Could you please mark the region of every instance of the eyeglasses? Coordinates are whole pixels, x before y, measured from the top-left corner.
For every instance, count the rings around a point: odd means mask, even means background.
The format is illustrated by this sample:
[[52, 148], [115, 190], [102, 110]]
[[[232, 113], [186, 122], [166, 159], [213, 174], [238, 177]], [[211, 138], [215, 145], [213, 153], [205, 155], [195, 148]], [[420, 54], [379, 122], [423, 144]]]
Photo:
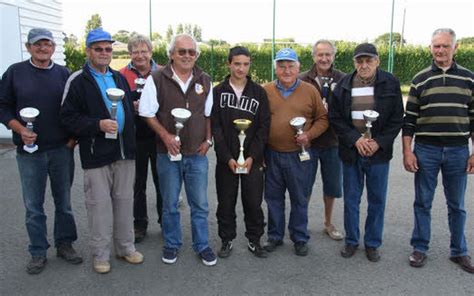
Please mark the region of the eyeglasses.
[[97, 53], [101, 53], [105, 51], [106, 53], [110, 53], [114, 50], [113, 49], [112, 47], [105, 47], [107, 48], [99, 47], [90, 48], [93, 50]]
[[181, 48], [176, 50], [179, 56], [185, 56], [186, 54], [186, 52], [189, 56], [193, 57], [197, 55], [197, 51], [194, 49], [185, 49]]
[[149, 51], [141, 50], [143, 51], [132, 51], [131, 54], [135, 56], [140, 55], [145, 55], [149, 53]]

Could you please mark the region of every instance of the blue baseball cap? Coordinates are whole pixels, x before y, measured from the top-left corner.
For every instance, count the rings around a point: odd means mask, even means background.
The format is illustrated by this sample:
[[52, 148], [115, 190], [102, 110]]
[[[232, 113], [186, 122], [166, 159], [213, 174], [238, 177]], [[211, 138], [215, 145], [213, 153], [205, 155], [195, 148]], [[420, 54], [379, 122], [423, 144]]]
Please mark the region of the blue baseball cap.
[[110, 34], [102, 29], [103, 28], [96, 28], [98, 29], [91, 30], [88, 34], [86, 40], [86, 47], [90, 47], [90, 45], [94, 43], [103, 41], [112, 43], [116, 41], [112, 39], [112, 38]]
[[296, 53], [293, 49], [289, 48], [283, 48], [277, 52], [275, 59], [275, 61], [289, 61], [298, 62], [298, 57]]

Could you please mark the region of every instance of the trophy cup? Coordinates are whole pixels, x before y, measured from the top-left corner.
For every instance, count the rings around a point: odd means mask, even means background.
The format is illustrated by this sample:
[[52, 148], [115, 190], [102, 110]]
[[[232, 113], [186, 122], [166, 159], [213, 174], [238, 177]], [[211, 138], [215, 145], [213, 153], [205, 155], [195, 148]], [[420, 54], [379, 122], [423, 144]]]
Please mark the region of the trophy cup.
[[[38, 109], [31, 107], [27, 107], [22, 109], [21, 109], [19, 113], [23, 121], [26, 122], [26, 128], [31, 132], [33, 132], [33, 123], [38, 115], [40, 113]], [[30, 153], [32, 153], [38, 150], [38, 146], [34, 143], [30, 144], [25, 144], [23, 147], [24, 150]]]
[[246, 174], [248, 173], [248, 169], [244, 166], [245, 162], [244, 155], [244, 142], [246, 137], [245, 132], [246, 129], [251, 125], [252, 121], [247, 119], [237, 119], [233, 121], [233, 122], [237, 130], [239, 130], [239, 134], [238, 136], [240, 144], [240, 151], [239, 156], [237, 162], [238, 166], [235, 171], [236, 174]]
[[146, 80], [143, 78], [136, 78], [134, 81], [134, 82], [136, 86], [136, 91], [139, 93], [141, 93], [143, 90]]
[[[307, 120], [303, 117], [294, 117], [294, 118], [290, 120], [290, 125], [297, 131], [297, 135], [299, 135], [303, 134], [303, 128], [306, 121]], [[300, 161], [305, 161], [310, 160], [310, 156], [308, 152], [305, 149], [303, 145], [301, 147], [301, 151], [299, 154]]]
[[363, 136], [368, 139], [371, 139], [372, 137], [371, 131], [372, 123], [372, 122], [376, 121], [379, 115], [379, 113], [373, 110], [365, 110], [363, 113], [364, 120], [366, 121], [366, 131]]
[[[189, 110], [182, 108], [175, 108], [171, 110], [171, 113], [174, 118], [176, 122], [175, 126], [176, 130], [176, 134], [175, 139], [176, 141], [180, 141], [180, 135], [179, 137], [180, 130], [184, 127], [184, 123], [191, 117], [191, 113]], [[169, 153], [168, 154], [168, 155], [171, 161], [181, 161], [182, 159], [182, 155], [183, 154], [179, 153], [177, 155], [173, 155]]]
[[[125, 94], [124, 91], [118, 88], [109, 88], [105, 91], [109, 99], [112, 103], [112, 106], [110, 111], [111, 119], [113, 120], [117, 120], [117, 108], [118, 102], [120, 102], [123, 98]], [[113, 133], [106, 133], [105, 136], [106, 139], [117, 139], [117, 132]]]

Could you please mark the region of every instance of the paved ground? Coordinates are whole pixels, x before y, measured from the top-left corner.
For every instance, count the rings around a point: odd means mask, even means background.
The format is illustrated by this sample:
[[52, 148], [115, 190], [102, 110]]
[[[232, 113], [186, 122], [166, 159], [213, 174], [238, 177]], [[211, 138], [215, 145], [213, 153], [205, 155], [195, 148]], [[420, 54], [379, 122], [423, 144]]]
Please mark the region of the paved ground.
[[[311, 233], [310, 254], [306, 257], [295, 257], [290, 239], [285, 238], [285, 244], [267, 259], [258, 259], [247, 251], [240, 205], [238, 212], [238, 236], [235, 242], [232, 256], [227, 259], [220, 259], [215, 267], [205, 267], [190, 248], [189, 207], [183, 206], [184, 244], [176, 264], [166, 266], [160, 259], [163, 242], [160, 229], [156, 222], [152, 221], [147, 239], [136, 247], [145, 255], [145, 263], [135, 267], [112, 258], [112, 272], [106, 275], [99, 275], [93, 272], [87, 244], [88, 237], [87, 224], [82, 185], [82, 171], [76, 157], [76, 174], [72, 193], [73, 205], [78, 226], [79, 239], [75, 245], [86, 261], [78, 266], [72, 266], [55, 257], [55, 249], [50, 249], [47, 269], [39, 275], [31, 276], [26, 274], [25, 265], [28, 260], [27, 246], [28, 242], [24, 224], [24, 212], [14, 150], [5, 146], [0, 147], [0, 250], [0, 295], [325, 295], [472, 295], [474, 288], [474, 276], [466, 273], [449, 261], [449, 235], [447, 223], [447, 212], [441, 188], [437, 191], [432, 213], [432, 242], [427, 265], [421, 269], [410, 268], [407, 261], [410, 251], [409, 240], [413, 222], [412, 208], [413, 196], [413, 176], [403, 170], [400, 155], [400, 142], [398, 137], [395, 151], [396, 155], [391, 165], [388, 200], [386, 214], [384, 244], [381, 250], [382, 260], [378, 263], [372, 263], [367, 260], [363, 251], [359, 251], [352, 259], [345, 259], [338, 255], [343, 243], [330, 240], [322, 231], [322, 206], [320, 181], [316, 182], [311, 202], [309, 228]], [[209, 174], [210, 228], [210, 243], [216, 250], [219, 246], [215, 216], [216, 202], [213, 168], [215, 161], [213, 152], [210, 159], [212, 169]], [[466, 199], [468, 218], [466, 226], [467, 239], [472, 248], [473, 236], [473, 185], [469, 184]], [[342, 228], [342, 202], [338, 202], [335, 209], [335, 224]], [[46, 208], [49, 217], [53, 217], [52, 200], [48, 190]], [[365, 201], [361, 207], [361, 224], [365, 219]], [[51, 241], [52, 219], [47, 219]], [[154, 209], [154, 203], [150, 198], [149, 207]], [[149, 183], [149, 195], [154, 191]], [[152, 214], [152, 220], [156, 220], [156, 212]]]

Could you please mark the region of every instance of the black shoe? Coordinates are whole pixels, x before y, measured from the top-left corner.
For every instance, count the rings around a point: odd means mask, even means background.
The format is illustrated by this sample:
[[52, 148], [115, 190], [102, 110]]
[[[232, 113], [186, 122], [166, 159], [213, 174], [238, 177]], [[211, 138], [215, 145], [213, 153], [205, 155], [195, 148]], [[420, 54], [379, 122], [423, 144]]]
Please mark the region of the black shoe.
[[426, 254], [423, 253], [419, 251], [416, 250], [412, 252], [412, 253], [409, 257], [409, 262], [410, 266], [419, 268], [424, 266], [426, 262], [427, 257]]
[[83, 262], [82, 256], [81, 258], [74, 249], [71, 244], [59, 244], [57, 248], [57, 257], [62, 258], [67, 262], [73, 264], [79, 264]]
[[358, 245], [354, 245], [346, 244], [343, 250], [341, 250], [341, 256], [345, 258], [349, 258], [353, 256], [357, 250]]
[[450, 257], [450, 260], [455, 263], [461, 266], [461, 268], [465, 271], [470, 273], [474, 273], [474, 266], [472, 265], [470, 256], [464, 255], [466, 256], [462, 256]]
[[268, 256], [268, 252], [261, 246], [259, 242], [250, 242], [249, 240], [248, 245], [248, 250], [252, 252], [256, 257], [263, 258], [267, 258]]
[[47, 262], [47, 258], [46, 257], [38, 256], [33, 256], [29, 262], [28, 263], [26, 269], [28, 274], [38, 274], [43, 271], [45, 267]]
[[230, 256], [231, 254], [232, 249], [233, 245], [232, 246], [232, 241], [223, 241], [222, 244], [221, 248], [218, 252], [218, 256], [221, 258], [226, 258]]
[[298, 256], [307, 256], [308, 252], [307, 242], [299, 241], [294, 244], [295, 254]]
[[281, 240], [275, 240], [269, 239], [265, 245], [264, 248], [267, 252], [274, 252], [277, 247], [282, 245], [283, 243], [283, 241]]
[[377, 249], [377, 248], [366, 247], [365, 252], [366, 250], [366, 255], [369, 261], [374, 262], [378, 262], [380, 259], [380, 255]]
[[136, 228], [135, 229], [135, 243], [139, 243], [143, 241], [146, 236], [147, 232], [147, 230], [146, 229]]

